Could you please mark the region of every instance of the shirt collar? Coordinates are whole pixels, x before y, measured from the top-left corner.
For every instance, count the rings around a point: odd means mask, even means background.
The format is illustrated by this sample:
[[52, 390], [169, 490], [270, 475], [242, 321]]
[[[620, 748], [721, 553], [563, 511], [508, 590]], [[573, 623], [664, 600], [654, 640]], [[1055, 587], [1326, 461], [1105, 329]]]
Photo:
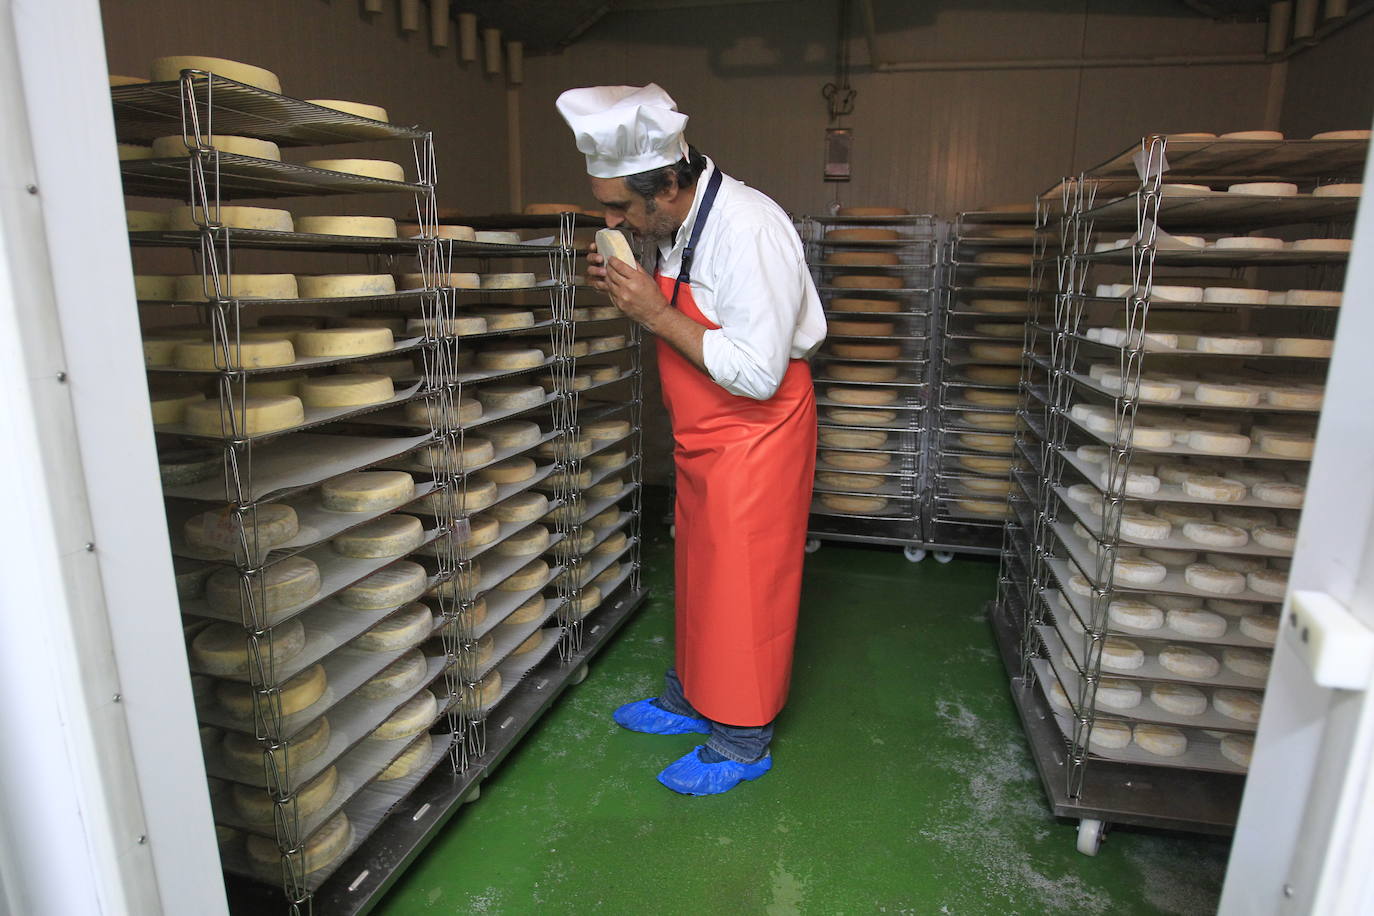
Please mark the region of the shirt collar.
[[660, 243], [659, 247], [660, 263], [664, 263], [672, 256], [681, 252], [690, 238], [704, 194], [704, 189], [715, 168], [713, 161], [709, 157], [705, 157], [707, 166], [697, 178], [693, 186], [694, 200], [685, 220], [680, 227], [671, 243]]

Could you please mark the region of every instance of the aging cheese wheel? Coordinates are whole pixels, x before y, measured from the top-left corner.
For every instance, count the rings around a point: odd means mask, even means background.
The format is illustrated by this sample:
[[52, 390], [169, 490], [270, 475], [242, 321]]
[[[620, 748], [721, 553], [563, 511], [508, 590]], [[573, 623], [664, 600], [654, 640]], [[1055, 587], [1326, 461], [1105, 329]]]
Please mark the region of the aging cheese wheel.
[[382, 122], [388, 121], [388, 114], [386, 109], [380, 106], [349, 101], [329, 99], [312, 99], [307, 101], [311, 104], [340, 111], [355, 116]]
[[887, 444], [887, 433], [869, 430], [823, 429], [817, 434], [821, 444], [832, 446], [836, 448], [853, 448], [878, 449]]
[[427, 675], [428, 667], [425, 657], [420, 650], [412, 650], [399, 658], [361, 686], [357, 692], [359, 696], [370, 699], [376, 699], [410, 692], [423, 683]]
[[484, 469], [480, 474], [486, 479], [496, 484], [509, 484], [522, 482], [533, 477], [536, 472], [536, 463], [528, 457], [516, 457], [501, 462]]
[[1097, 719], [1092, 724], [1088, 739], [1090, 746], [1101, 749], [1112, 750], [1124, 748], [1130, 744], [1132, 737], [1131, 727], [1123, 723], [1106, 719]]
[[[275, 161], [281, 161], [280, 149], [277, 144], [272, 142], [248, 137], [221, 135], [214, 135], [207, 138], [208, 145], [220, 152], [247, 157]], [[153, 158], [172, 158], [189, 156], [190, 152], [183, 137], [179, 135], [156, 138], [152, 142]]]
[[1160, 665], [1169, 671], [1182, 677], [1194, 679], [1210, 679], [1220, 671], [1220, 664], [1214, 656], [1194, 647], [1181, 645], [1169, 645], [1160, 651], [1158, 658]]
[[321, 501], [324, 508], [342, 512], [359, 512], [378, 511], [394, 507], [412, 499], [415, 493], [414, 479], [407, 473], [400, 471], [363, 471], [348, 474], [326, 482], [321, 489]]
[[842, 251], [828, 253], [825, 259], [825, 264], [840, 266], [895, 266], [900, 264], [900, 258], [896, 253], [888, 252]]
[[828, 344], [830, 352], [839, 357], [850, 359], [881, 360], [892, 360], [899, 359], [901, 355], [901, 348], [899, 344], [854, 343], [850, 342], [832, 342]]
[[510, 370], [541, 367], [546, 358], [543, 352], [536, 348], [513, 348], [494, 348], [481, 351], [476, 355], [476, 363], [480, 368]]
[[1289, 182], [1244, 182], [1230, 185], [1227, 189], [1227, 193], [1250, 196], [1287, 197], [1297, 196], [1298, 190], [1297, 185]]
[[841, 403], [871, 406], [877, 406], [895, 403], [898, 398], [898, 393], [895, 389], [885, 388], [861, 388], [829, 387], [825, 393], [828, 399]]
[[1223, 569], [1210, 564], [1198, 563], [1186, 567], [1184, 572], [1186, 584], [1200, 591], [1222, 595], [1245, 592], [1246, 582], [1244, 574]]
[[132, 232], [151, 231], [163, 231], [168, 229], [168, 213], [129, 209], [126, 212], [126, 222], [128, 231]]
[[269, 368], [289, 365], [295, 361], [296, 353], [291, 341], [282, 337], [274, 339], [253, 340], [243, 339], [227, 346], [222, 343], [209, 341], [184, 341], [175, 348], [174, 363], [179, 368], [205, 371], [244, 368]]
[[[276, 397], [248, 397], [233, 410], [238, 434], [242, 436], [262, 435], [299, 425], [305, 421], [303, 405], [297, 396]], [[231, 431], [229, 411], [216, 400], [186, 405], [185, 414], [185, 425], [195, 434], [206, 436], [229, 436]]]
[[427, 730], [434, 722], [438, 715], [438, 702], [431, 690], [425, 689], [409, 700], [368, 736], [372, 739], [383, 740], [394, 740], [411, 736]]
[[515, 245], [521, 242], [520, 233], [511, 231], [488, 230], [475, 232], [475, 241], [487, 244], [498, 244]]
[[1182, 731], [1170, 726], [1142, 723], [1135, 726], [1133, 730], [1133, 742], [1144, 750], [1157, 756], [1176, 757], [1184, 754], [1188, 747], [1188, 739]]
[[[544, 634], [541, 630], [537, 630], [514, 649], [510, 653], [511, 657], [519, 656], [532, 651], [539, 647], [543, 640]], [[584, 589], [583, 599], [587, 598], [587, 592], [595, 590], [590, 586]], [[600, 596], [597, 590], [597, 603], [599, 603]]]
[[830, 363], [822, 370], [822, 374], [838, 380], [849, 381], [878, 382], [892, 381], [896, 379], [898, 374], [896, 366], [880, 365], [869, 365], [849, 363]]
[[479, 288], [486, 289], [525, 289], [534, 287], [536, 283], [535, 273], [523, 272], [516, 272], [512, 273], [494, 273], [482, 275]]
[[[243, 680], [249, 677], [250, 659], [247, 634], [241, 624], [215, 623], [198, 633], [190, 646], [190, 657], [196, 669], [220, 677]], [[306, 636], [302, 622], [297, 618], [271, 629], [270, 636], [260, 637], [258, 652], [263, 665], [282, 666], [305, 650]]]
[[405, 179], [404, 169], [400, 164], [392, 161], [373, 159], [323, 159], [307, 161], [303, 165], [313, 168], [356, 175], [362, 177], [402, 183]]
[[[338, 770], [331, 766], [296, 790], [294, 794], [294, 803], [290, 806], [298, 817], [304, 819], [325, 807], [335, 794], [339, 784]], [[257, 787], [238, 784], [233, 787], [234, 806], [245, 821], [257, 825], [272, 824], [276, 816], [277, 802], [272, 795]]]
[[150, 404], [154, 426], [180, 423], [184, 420], [187, 407], [205, 400], [205, 396], [199, 392], [159, 392], [151, 395]]
[[[322, 665], [316, 664], [291, 678], [278, 688], [276, 702], [280, 703], [280, 713], [284, 718], [309, 708], [323, 697], [327, 686], [327, 675]], [[216, 700], [223, 709], [232, 716], [241, 720], [251, 719], [254, 715], [255, 689], [247, 685], [230, 682], [221, 682], [216, 689]]]
[[278, 773], [289, 772], [320, 756], [327, 749], [331, 735], [331, 728], [327, 717], [321, 716], [285, 745], [269, 749], [251, 735], [240, 732], [228, 732], [220, 744], [221, 758], [228, 768], [244, 775], [261, 777], [266, 771], [266, 757], [272, 757], [274, 761], [273, 769]]
[[1227, 668], [1242, 676], [1265, 680], [1268, 676], [1272, 657], [1266, 652], [1236, 648], [1223, 649], [1223, 662]]
[[1257, 724], [1262, 708], [1262, 695], [1251, 691], [1232, 689], [1217, 689], [1212, 696], [1212, 703], [1217, 712], [1229, 718], [1248, 724]]
[[544, 495], [536, 492], [527, 492], [516, 495], [490, 510], [490, 515], [504, 522], [527, 522], [540, 518], [548, 512], [548, 500]]
[[1180, 684], [1161, 683], [1153, 686], [1150, 693], [1151, 699], [1157, 706], [1176, 715], [1185, 716], [1197, 716], [1203, 714], [1209, 705], [1206, 694], [1196, 688]]
[[437, 402], [425, 400], [412, 401], [405, 406], [404, 413], [406, 420], [424, 426], [434, 425], [439, 426], [460, 427], [480, 419], [483, 414], [483, 405], [475, 399], [463, 397], [443, 410]]
[[842, 512], [855, 514], [868, 515], [880, 513], [888, 507], [888, 499], [882, 497], [834, 494], [826, 493], [819, 495], [820, 502], [829, 508]]
[[172, 300], [176, 298], [176, 277], [168, 275], [135, 275], [135, 282], [136, 298], [141, 301], [146, 300]]
[[835, 288], [852, 289], [901, 289], [904, 285], [904, 280], [900, 277], [877, 275], [867, 275], [847, 274], [833, 277], [829, 284]]
[[173, 231], [195, 231], [202, 225], [208, 225], [212, 223], [232, 228], [286, 232], [292, 232], [295, 228], [291, 213], [283, 209], [222, 205], [217, 210], [185, 206], [173, 208], [168, 215], [168, 228]]
[[262, 68], [216, 57], [181, 55], [154, 58], [150, 66], [152, 80], [160, 82], [180, 79], [182, 70], [200, 70], [274, 93], [281, 93], [280, 79], [272, 72]]
[[[234, 274], [221, 275], [220, 284], [221, 294], [226, 298], [247, 299], [283, 299], [298, 298], [298, 286], [296, 278], [293, 274]], [[176, 281], [176, 299], [183, 301], [203, 301], [207, 299], [206, 287], [208, 280], [203, 274], [177, 276]]]
[[331, 543], [335, 552], [343, 556], [358, 558], [378, 558], [402, 556], [418, 548], [424, 538], [423, 526], [419, 519], [408, 515], [399, 514], [384, 517], [353, 529], [335, 537]]
[[349, 643], [349, 649], [367, 652], [389, 652], [415, 647], [428, 638], [434, 629], [435, 623], [432, 611], [426, 604], [416, 602], [391, 615]]
[[536, 559], [518, 570], [495, 587], [499, 590], [514, 592], [518, 592], [542, 586], [547, 583], [550, 573], [550, 569], [547, 563], [541, 559]]
[[512, 535], [493, 548], [493, 553], [501, 556], [520, 557], [532, 556], [541, 553], [547, 549], [550, 543], [551, 537], [549, 530], [541, 525], [534, 525], [529, 528]]
[[377, 782], [387, 782], [406, 777], [420, 768], [429, 757], [432, 750], [432, 739], [428, 733], [422, 733], [393, 761], [376, 777]]
[[516, 410], [537, 407], [543, 404], [548, 396], [543, 388], [537, 385], [511, 384], [497, 384], [479, 388], [476, 393], [476, 397], [487, 410]]
[[218, 509], [199, 514], [187, 520], [183, 528], [183, 534], [188, 544], [200, 550], [221, 553], [234, 553], [240, 545], [238, 532], [241, 531], [249, 547], [265, 552], [272, 547], [285, 543], [297, 536], [299, 529], [297, 514], [288, 504], [272, 503], [244, 511], [237, 523], [229, 509]]
[[402, 560], [385, 567], [338, 593], [334, 598], [337, 602], [351, 608], [363, 610], [374, 610], [400, 606], [414, 600], [424, 592], [428, 581], [425, 569], [415, 562]]
[[387, 217], [363, 216], [313, 216], [299, 218], [296, 222], [296, 230], [302, 233], [377, 238], [398, 238], [398, 233], [395, 220]]
[[838, 228], [826, 230], [825, 238], [830, 241], [896, 241], [900, 239], [900, 234], [897, 230], [889, 229], [862, 227], [854, 228]]
[[[299, 868], [302, 876], [309, 876], [325, 868], [340, 858], [352, 845], [354, 838], [354, 829], [346, 814], [342, 811], [335, 815], [307, 838], [299, 862]], [[250, 836], [244, 841], [253, 873], [261, 880], [271, 883], [279, 883], [282, 879], [282, 857], [276, 841], [262, 836]]]
[[348, 357], [368, 355], [390, 351], [394, 345], [393, 333], [386, 327], [376, 328], [330, 328], [309, 330], [298, 333], [296, 339], [296, 349], [301, 357]]
[[343, 374], [310, 378], [300, 381], [300, 398], [307, 407], [333, 408], [371, 405], [387, 401], [396, 396], [391, 377], [359, 373]]
[[117, 153], [119, 161], [127, 161], [149, 159], [154, 158], [152, 147], [139, 144], [127, 144], [121, 143], [117, 145]]
[[902, 311], [902, 306], [900, 302], [893, 300], [850, 298], [834, 298], [828, 304], [828, 308], [835, 312], [858, 313], [872, 312], [877, 313], [898, 313]]
[[828, 331], [831, 336], [889, 337], [895, 332], [895, 324], [891, 322], [846, 320], [832, 319], [828, 324]]

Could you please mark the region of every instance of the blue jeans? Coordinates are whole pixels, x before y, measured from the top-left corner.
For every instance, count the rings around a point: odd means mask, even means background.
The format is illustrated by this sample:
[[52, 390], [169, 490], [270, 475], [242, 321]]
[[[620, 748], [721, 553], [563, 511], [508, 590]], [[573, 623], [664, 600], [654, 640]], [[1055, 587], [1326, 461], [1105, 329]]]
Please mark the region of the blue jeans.
[[665, 690], [657, 701], [663, 708], [675, 714], [705, 719], [711, 724], [711, 733], [706, 743], [707, 748], [724, 757], [739, 763], [754, 763], [767, 755], [774, 728], [773, 722], [758, 727], [741, 727], [728, 725], [708, 719], [695, 710], [685, 696], [681, 682], [674, 668], [669, 668], [665, 676]]

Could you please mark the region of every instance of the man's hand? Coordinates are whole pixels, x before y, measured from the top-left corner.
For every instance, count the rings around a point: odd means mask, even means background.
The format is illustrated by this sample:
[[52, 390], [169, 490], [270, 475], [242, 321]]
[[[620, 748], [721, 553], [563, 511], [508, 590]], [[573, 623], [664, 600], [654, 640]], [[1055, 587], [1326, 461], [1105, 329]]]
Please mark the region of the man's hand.
[[598, 252], [596, 245], [593, 241], [590, 245], [587, 257], [587, 278], [594, 289], [604, 293], [608, 292], [606, 258]]
[[606, 289], [614, 305], [630, 318], [652, 331], [664, 313], [671, 310], [656, 281], [645, 271], [629, 265], [617, 258], [606, 259], [597, 255], [606, 264], [605, 273]]

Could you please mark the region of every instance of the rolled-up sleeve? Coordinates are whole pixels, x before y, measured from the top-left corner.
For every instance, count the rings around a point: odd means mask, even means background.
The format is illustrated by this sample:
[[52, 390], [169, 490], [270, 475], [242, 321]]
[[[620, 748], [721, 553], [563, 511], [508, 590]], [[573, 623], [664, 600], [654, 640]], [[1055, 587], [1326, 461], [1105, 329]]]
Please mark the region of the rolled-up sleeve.
[[809, 278], [799, 241], [790, 225], [767, 219], [733, 232], [714, 272], [717, 284], [714, 306], [721, 329], [706, 331], [703, 341], [703, 360], [712, 378], [731, 393], [763, 401], [774, 396], [787, 370], [792, 346]]

